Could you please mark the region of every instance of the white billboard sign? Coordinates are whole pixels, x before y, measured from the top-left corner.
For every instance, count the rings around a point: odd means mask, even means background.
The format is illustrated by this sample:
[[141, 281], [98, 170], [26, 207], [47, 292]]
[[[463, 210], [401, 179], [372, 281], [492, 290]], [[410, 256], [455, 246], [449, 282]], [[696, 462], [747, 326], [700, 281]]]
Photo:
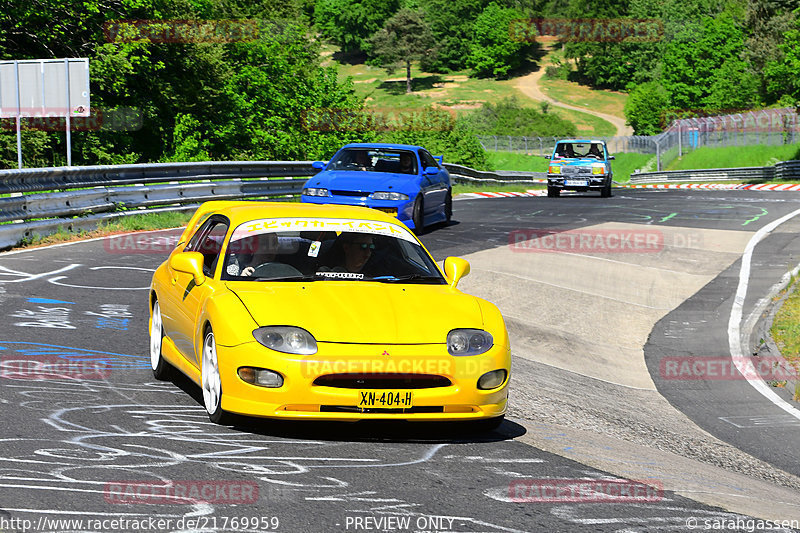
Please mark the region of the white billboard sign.
[[0, 118], [16, 118], [17, 131], [18, 165], [22, 169], [21, 136], [21, 117], [66, 117], [67, 153], [67, 166], [71, 165], [71, 150], [70, 117], [88, 117], [90, 112], [89, 62], [88, 58], [66, 58], [62, 59], [14, 60], [0, 61]]
[[52, 116], [90, 116], [89, 61], [86, 57], [65, 59], [17, 60], [0, 61], [0, 118]]

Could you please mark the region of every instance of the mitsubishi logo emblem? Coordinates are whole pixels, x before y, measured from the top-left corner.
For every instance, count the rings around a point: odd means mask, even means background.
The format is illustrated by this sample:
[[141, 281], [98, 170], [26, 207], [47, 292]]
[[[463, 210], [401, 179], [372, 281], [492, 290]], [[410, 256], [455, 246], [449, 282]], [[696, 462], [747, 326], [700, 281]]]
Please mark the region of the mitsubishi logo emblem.
[[386, 350], [385, 349], [381, 355], [389, 356], [391, 354]]

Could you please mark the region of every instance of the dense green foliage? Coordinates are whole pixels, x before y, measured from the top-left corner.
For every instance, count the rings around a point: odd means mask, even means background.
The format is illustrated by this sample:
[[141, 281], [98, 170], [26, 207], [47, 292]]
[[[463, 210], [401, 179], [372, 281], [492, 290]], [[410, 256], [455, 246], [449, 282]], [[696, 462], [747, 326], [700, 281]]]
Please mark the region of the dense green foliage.
[[[73, 0], [56, 4], [14, 2], [0, 17], [0, 55], [15, 59], [78, 56], [90, 58], [92, 109], [106, 110], [122, 106], [137, 108], [142, 118], [141, 128], [130, 131], [76, 131], [73, 135], [73, 164], [110, 164], [131, 162], [216, 159], [319, 159], [355, 136], [349, 132], [321, 132], [303, 127], [303, 116], [317, 108], [356, 109], [362, 106], [348, 84], [338, 83], [335, 70], [320, 67], [320, 45], [310, 37], [301, 7], [290, 2], [215, 1], [115, 0], [109, 5], [83, 0]], [[131, 26], [123, 26], [118, 34], [104, 35], [104, 23], [128, 19], [163, 20], [225, 20], [248, 25], [256, 31], [244, 39], [198, 38], [173, 42], [163, 38], [144, 38]], [[26, 131], [23, 156], [25, 166], [61, 165], [65, 162], [65, 135], [60, 132]], [[16, 166], [16, 149], [13, 131], [1, 136], [0, 157], [4, 166]]]
[[631, 91], [630, 96], [626, 102], [624, 111], [630, 126], [640, 135], [655, 135], [662, 131], [664, 124], [664, 118], [663, 110], [669, 105], [669, 97], [665, 89], [660, 85], [654, 82], [648, 82], [637, 86]]
[[549, 16], [576, 19], [602, 19], [646, 20], [643, 26], [650, 29], [643, 37], [631, 36], [620, 39], [592, 40], [565, 40], [565, 54], [575, 65], [570, 78], [600, 88], [631, 91], [638, 101], [629, 105], [628, 120], [637, 134], [653, 133], [653, 120], [643, 114], [657, 104], [668, 110], [677, 116], [692, 116], [698, 114], [721, 114], [774, 105], [795, 105], [800, 99], [799, 27], [796, 22], [799, 3], [795, 0], [604, 0], [593, 2], [586, 0], [570, 0], [564, 3], [554, 1], [543, 8], [553, 10]]
[[324, 37], [341, 46], [342, 51], [346, 53], [363, 52], [369, 49], [368, 39], [383, 26], [385, 22], [399, 9], [401, 3], [397, 0], [316, 0], [314, 7], [314, 20], [319, 31]]
[[534, 108], [522, 107], [516, 99], [506, 99], [494, 104], [489, 103], [484, 105], [478, 110], [465, 116], [461, 121], [465, 126], [480, 134], [495, 135], [559, 137], [576, 136], [576, 128], [574, 124], [554, 114], [538, 111]]
[[[402, 65], [409, 77], [411, 62], [434, 74], [466, 69], [475, 76], [506, 77], [531, 67], [538, 57], [538, 46], [512, 32], [516, 20], [534, 18], [572, 20], [572, 31], [588, 21], [597, 28], [612, 27], [615, 21], [647, 19], [645, 37], [562, 39], [563, 59], [548, 73], [597, 87], [631, 92], [625, 114], [636, 133], [655, 134], [665, 125], [663, 117], [720, 113], [768, 106], [798, 105], [800, 98], [800, 11], [796, 0], [475, 0], [87, 0], [64, 0], [57, 2], [5, 2], [0, 12], [0, 59], [84, 57], [90, 58], [92, 109], [107, 112], [124, 108], [133, 109], [137, 119], [126, 127], [77, 129], [72, 136], [74, 165], [217, 159], [324, 159], [345, 142], [387, 139], [424, 144], [453, 160], [481, 166], [487, 164], [476, 148], [472, 132], [512, 135], [575, 135], [575, 126], [554, 115], [507, 102], [487, 106], [446, 127], [371, 129], [331, 126], [308, 120], [310, 115], [334, 115], [361, 110], [366, 103], [355, 96], [351, 82], [339, 80], [336, 68], [322, 66], [322, 44], [329, 41], [387, 67]], [[140, 34], [137, 26], [118, 21], [144, 20], [167, 27], [175, 21], [221, 21], [252, 30], [244, 39], [207, 38], [161, 39]], [[22, 139], [25, 166], [52, 166], [66, 163], [64, 131], [39, 131], [28, 124]], [[0, 166], [16, 167], [16, 141], [11, 120], [0, 123]]]
[[520, 10], [513, 8], [504, 8], [493, 2], [482, 11], [475, 21], [474, 26], [474, 35], [469, 47], [470, 53], [466, 60], [466, 64], [480, 76], [505, 77], [512, 71], [520, 68], [533, 51], [534, 46], [519, 39], [515, 39], [509, 29], [514, 21], [523, 18], [523, 14]]

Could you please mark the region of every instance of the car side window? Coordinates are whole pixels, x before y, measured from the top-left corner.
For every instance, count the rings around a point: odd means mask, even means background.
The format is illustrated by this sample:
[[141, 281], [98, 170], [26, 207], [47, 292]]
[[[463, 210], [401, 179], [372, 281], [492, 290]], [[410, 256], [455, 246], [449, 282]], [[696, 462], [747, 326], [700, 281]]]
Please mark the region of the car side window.
[[419, 154], [422, 161], [423, 168], [435, 167], [439, 168], [438, 162], [425, 150], [419, 150]]
[[212, 277], [223, 245], [228, 228], [228, 223], [217, 219], [208, 220], [204, 225], [192, 238], [184, 251], [194, 251], [199, 252], [204, 256], [203, 269], [205, 275]]

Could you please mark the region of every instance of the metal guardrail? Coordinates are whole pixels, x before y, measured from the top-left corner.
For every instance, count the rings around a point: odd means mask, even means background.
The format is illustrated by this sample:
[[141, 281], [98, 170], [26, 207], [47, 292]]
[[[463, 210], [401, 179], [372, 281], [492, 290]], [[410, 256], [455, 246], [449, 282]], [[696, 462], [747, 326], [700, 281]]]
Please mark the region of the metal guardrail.
[[[192, 211], [201, 203], [207, 200], [286, 197], [299, 194], [307, 178], [317, 173], [310, 161], [278, 162], [221, 162], [168, 163], [10, 170], [0, 170], [0, 194], [12, 194], [0, 199], [0, 249], [9, 248], [37, 234], [43, 236], [57, 232], [61, 228], [70, 231], [94, 229], [103, 221], [147, 212]], [[459, 165], [445, 163], [454, 181], [511, 182], [530, 183], [532, 179], [544, 177], [544, 173], [504, 172], [483, 172]]]
[[744, 181], [791, 180], [800, 180], [800, 161], [784, 161], [769, 167], [749, 167], [714, 169], [682, 170], [639, 173], [631, 174], [630, 183], [637, 184], [665, 182], [720, 181]]

